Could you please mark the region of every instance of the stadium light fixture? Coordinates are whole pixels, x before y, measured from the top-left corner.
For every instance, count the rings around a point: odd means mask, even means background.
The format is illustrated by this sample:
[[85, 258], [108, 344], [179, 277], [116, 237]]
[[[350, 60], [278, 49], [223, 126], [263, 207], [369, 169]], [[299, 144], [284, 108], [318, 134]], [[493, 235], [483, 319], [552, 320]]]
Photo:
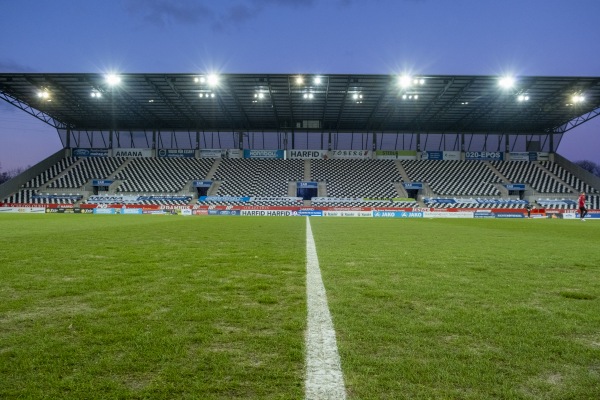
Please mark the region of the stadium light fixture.
[[314, 84], [316, 85], [320, 85], [322, 82], [322, 78], [320, 76], [316, 76], [314, 79]]
[[411, 77], [407, 75], [403, 75], [402, 77], [401, 75], [398, 82], [401, 87], [406, 88], [410, 87], [412, 85], [413, 81], [412, 77]]
[[45, 89], [38, 91], [37, 96], [37, 97], [42, 99], [45, 100], [49, 100], [50, 98], [50, 93]]
[[499, 84], [501, 88], [506, 89], [510, 89], [515, 86], [516, 81], [514, 77], [510, 76], [504, 76], [499, 79]]
[[518, 96], [517, 99], [518, 102], [525, 102], [529, 101], [529, 96], [524, 94], [522, 94]]
[[304, 99], [310, 100], [314, 98], [314, 94], [312, 93], [304, 93], [303, 96]]
[[120, 84], [122, 80], [120, 76], [112, 73], [107, 75], [106, 75], [105, 79], [107, 84], [110, 86], [116, 86]]
[[96, 90], [93, 90], [91, 93], [91, 97], [94, 98], [98, 99], [102, 97], [102, 93]]
[[300, 75], [296, 77], [295, 81], [297, 85], [302, 85], [304, 83], [304, 79], [303, 76]]
[[214, 87], [218, 85], [220, 80], [219, 76], [215, 74], [211, 74], [206, 77], [206, 82], [209, 86]]
[[576, 104], [581, 103], [585, 101], [585, 97], [583, 95], [579, 94], [572, 96], [572, 100], [573, 104]]

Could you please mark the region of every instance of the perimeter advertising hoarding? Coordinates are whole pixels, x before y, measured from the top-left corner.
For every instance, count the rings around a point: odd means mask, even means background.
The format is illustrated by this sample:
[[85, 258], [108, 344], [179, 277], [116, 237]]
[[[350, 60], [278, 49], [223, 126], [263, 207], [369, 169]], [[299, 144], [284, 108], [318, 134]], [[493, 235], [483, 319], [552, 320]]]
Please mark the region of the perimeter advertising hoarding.
[[421, 154], [421, 159], [424, 160], [461, 160], [461, 151], [422, 151]]
[[71, 154], [75, 157], [108, 157], [109, 153], [109, 149], [97, 148], [88, 148], [90, 149], [82, 148], [74, 148]]
[[325, 210], [324, 212], [323, 210], [323, 216], [328, 217], [372, 217], [372, 211], [329, 211]]
[[286, 157], [289, 159], [328, 159], [328, 150], [286, 150]]
[[502, 152], [475, 151], [469, 151], [465, 153], [465, 160], [472, 160], [491, 161], [496, 160], [500, 161], [504, 160], [504, 153]]
[[227, 157], [232, 159], [243, 158], [243, 151], [239, 149], [228, 149], [227, 152]]
[[403, 160], [416, 160], [417, 156], [417, 151], [413, 150], [399, 150], [395, 151], [391, 150], [376, 150], [375, 153], [375, 159], [391, 159], [396, 160], [394, 159]]
[[244, 149], [243, 152], [243, 158], [264, 159], [283, 159], [285, 154], [284, 150], [254, 150]]
[[142, 158], [152, 157], [152, 149], [146, 148], [116, 148], [112, 150], [112, 157]]
[[208, 215], [222, 215], [235, 216], [239, 216], [240, 214], [240, 210], [208, 210]]
[[0, 207], [0, 212], [7, 213], [45, 213], [45, 208], [35, 207]]
[[158, 157], [173, 158], [195, 158], [195, 150], [191, 149], [158, 149], [157, 152]]
[[419, 190], [423, 188], [423, 184], [420, 182], [406, 182], [402, 184], [405, 189], [414, 190]]
[[[200, 158], [222, 158], [227, 155], [227, 151], [226, 150], [218, 149], [201, 149], [199, 150]], [[229, 157], [232, 158], [240, 158], [238, 157]]]
[[370, 150], [332, 150], [331, 153], [331, 157], [335, 159], [369, 159], [373, 158], [373, 152]]
[[422, 212], [395, 211], [372, 211], [372, 216], [375, 218], [423, 218], [424, 213]]
[[[293, 215], [293, 211], [291, 210], [241, 210], [239, 215], [246, 216], [289, 216]], [[209, 212], [210, 214], [210, 209]]]
[[511, 161], [545, 161], [549, 160], [549, 152], [510, 152], [509, 155]]

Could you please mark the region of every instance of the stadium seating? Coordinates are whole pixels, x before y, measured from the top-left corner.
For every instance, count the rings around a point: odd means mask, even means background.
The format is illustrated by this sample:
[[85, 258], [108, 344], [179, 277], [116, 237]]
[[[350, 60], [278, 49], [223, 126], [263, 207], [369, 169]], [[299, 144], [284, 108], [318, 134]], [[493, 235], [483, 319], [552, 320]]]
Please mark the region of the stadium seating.
[[124, 168], [115, 175], [114, 179], [124, 181], [117, 187], [116, 192], [121, 193], [176, 193], [182, 191], [187, 182], [191, 180], [201, 180], [205, 178], [213, 163], [213, 159], [175, 158], [135, 158], [130, 160]]
[[124, 161], [124, 158], [106, 157], [88, 157], [81, 159], [62, 175], [48, 185], [48, 188], [81, 188], [91, 179], [105, 179], [111, 176]]
[[327, 195], [331, 197], [398, 197], [398, 193], [394, 186], [394, 182], [401, 182], [402, 178], [393, 160], [374, 160], [335, 159], [331, 160], [311, 160], [311, 180], [327, 182]]
[[502, 182], [487, 165], [485, 162], [477, 161], [447, 161], [413, 160], [403, 160], [401, 163], [411, 181], [427, 183], [433, 192], [438, 195], [465, 196], [499, 196], [501, 192], [492, 184]]
[[566, 183], [572, 187], [578, 192], [584, 191], [587, 193], [598, 193], [596, 190], [575, 176], [570, 172], [562, 167], [557, 163], [549, 161], [541, 161], [540, 164]]
[[572, 191], [556, 179], [541, 168], [539, 166], [537, 162], [509, 161], [492, 161], [492, 165], [511, 183], [521, 183], [528, 184], [536, 191], [540, 193], [557, 194], [572, 193]]

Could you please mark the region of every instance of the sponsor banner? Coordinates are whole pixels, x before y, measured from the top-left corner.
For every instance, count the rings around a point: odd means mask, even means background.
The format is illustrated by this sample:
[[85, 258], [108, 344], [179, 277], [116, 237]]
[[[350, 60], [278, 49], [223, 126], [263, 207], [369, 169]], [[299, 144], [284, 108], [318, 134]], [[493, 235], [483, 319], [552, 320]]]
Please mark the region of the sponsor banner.
[[255, 202], [297, 202], [302, 201], [302, 197], [250, 197], [250, 201]]
[[0, 213], [45, 213], [46, 208], [36, 207], [0, 207]]
[[196, 180], [194, 181], [193, 182], [193, 187], [209, 187], [212, 185], [213, 181], [209, 180]]
[[530, 159], [531, 154], [535, 154], [537, 153], [523, 152], [510, 152], [509, 155], [511, 161], [536, 161]]
[[335, 159], [369, 159], [373, 158], [373, 152], [370, 150], [332, 150], [331, 153], [331, 157]]
[[509, 190], [517, 190], [522, 191], [520, 190], [525, 190], [525, 184], [505, 184], [504, 186]]
[[106, 187], [111, 185], [114, 181], [112, 180], [105, 180], [99, 179], [96, 179], [92, 180], [92, 186], [97, 186]]
[[374, 152], [375, 158], [380, 160], [385, 159], [389, 160], [404, 159], [402, 160], [416, 159], [417, 152], [410, 150], [378, 150]]
[[421, 154], [421, 159], [424, 160], [443, 160], [443, 151], [423, 151]]
[[98, 195], [93, 195], [88, 198], [87, 202], [97, 204], [115, 204], [130, 203], [134, 203], [138, 200], [138, 196], [132, 195], [125, 196], [121, 195], [106, 196]]
[[318, 188], [318, 182], [297, 182], [297, 187], [300, 188]]
[[[77, 210], [70, 208], [47, 208], [46, 211], [46, 213], [53, 213], [68, 214], [72, 214], [77, 212], [75, 211]], [[80, 210], [81, 209], [77, 209], [79, 212], [76, 213], [81, 213], [80, 212]]]
[[415, 160], [417, 156], [417, 151], [413, 150], [399, 150], [395, 151], [391, 150], [378, 150], [374, 153], [376, 159], [388, 159], [411, 160]]
[[192, 214], [192, 210], [190, 209], [181, 209], [181, 215], [184, 216], [191, 216]]
[[289, 159], [328, 159], [328, 150], [286, 150], [286, 157]]
[[312, 200], [313, 202], [318, 201], [316, 202], [331, 203], [335, 203], [358, 202], [362, 202], [364, 198], [344, 198], [324, 197], [313, 197]]
[[164, 210], [160, 209], [156, 210], [148, 210], [144, 209], [143, 212], [143, 214], [154, 215], [162, 215], [171, 214], [171, 212]]
[[498, 218], [524, 218], [525, 216], [525, 214], [521, 212], [494, 212], [495, 217]]
[[84, 196], [80, 195], [48, 195], [38, 194], [36, 195], [32, 195], [31, 198], [34, 199], [58, 200], [61, 200], [76, 201], [82, 198]]
[[240, 210], [213, 210], [209, 209], [208, 211], [208, 215], [228, 215], [239, 216], [241, 212]]
[[121, 210], [121, 214], [143, 214], [143, 210], [140, 208], [122, 208]]
[[473, 213], [473, 217], [476, 218], [495, 218], [495, 214], [490, 210], [477, 210]]
[[423, 213], [423, 217], [426, 218], [474, 218], [474, 212], [468, 211], [457, 211], [453, 212], [437, 211], [427, 211]]
[[323, 216], [328, 217], [372, 217], [372, 211], [323, 211]]
[[536, 160], [539, 161], [548, 161], [550, 157], [548, 152], [538, 152], [533, 154], [537, 155], [536, 156]]
[[251, 198], [249, 197], [245, 197], [223, 196], [200, 196], [198, 200], [202, 202], [249, 202]]
[[294, 211], [293, 210], [292, 215], [299, 216], [323, 216], [323, 211], [321, 210], [306, 210], [300, 209], [302, 210]]
[[497, 160], [502, 161], [504, 158], [504, 152], [497, 152], [477, 151], [469, 151], [465, 153], [465, 160]]
[[[200, 149], [199, 154], [200, 152], [200, 158], [222, 158], [226, 156], [227, 154], [227, 150], [219, 149]], [[232, 158], [240, 158], [238, 157], [229, 157]]]
[[285, 154], [283, 150], [253, 150], [245, 149], [243, 152], [243, 158], [266, 159], [283, 159]]
[[423, 188], [423, 184], [419, 182], [406, 182], [402, 184], [405, 189], [416, 189], [418, 190]]
[[371, 212], [374, 218], [423, 218], [424, 214], [423, 212], [396, 211], [385, 211], [380, 210]]
[[193, 215], [208, 215], [208, 210], [204, 209], [197, 209], [193, 210]]
[[152, 149], [146, 148], [116, 148], [112, 150], [112, 157], [124, 157], [133, 158], [148, 157], [152, 157]]
[[443, 151], [443, 159], [446, 160], [461, 160], [461, 152], [459, 151]]
[[[291, 216], [293, 212], [292, 210], [288, 209], [286, 210], [242, 210], [237, 212], [241, 213], [238, 215], [247, 216]], [[209, 214], [210, 212], [212, 210], [209, 210]]]
[[93, 211], [94, 214], [116, 214], [116, 210], [113, 208], [94, 208]]
[[191, 196], [181, 196], [158, 195], [154, 196], [137, 196], [136, 201], [136, 202], [143, 201], [173, 201], [188, 202], [191, 200]]
[[237, 158], [243, 158], [243, 151], [239, 149], [231, 149], [227, 150], [227, 157], [236, 159]]
[[158, 149], [157, 152], [158, 157], [177, 158], [195, 158], [195, 150], [193, 149]]
[[108, 157], [109, 155], [109, 149], [97, 148], [74, 148], [72, 151], [72, 155], [75, 157]]

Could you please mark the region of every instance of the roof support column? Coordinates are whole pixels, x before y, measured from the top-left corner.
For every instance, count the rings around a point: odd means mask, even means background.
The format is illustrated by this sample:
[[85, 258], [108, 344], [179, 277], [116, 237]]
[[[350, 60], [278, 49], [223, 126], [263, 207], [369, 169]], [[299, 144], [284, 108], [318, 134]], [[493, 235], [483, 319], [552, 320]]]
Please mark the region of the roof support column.
[[376, 134], [374, 131], [372, 134], [372, 150], [375, 151], [376, 151], [377, 145], [377, 139]]

